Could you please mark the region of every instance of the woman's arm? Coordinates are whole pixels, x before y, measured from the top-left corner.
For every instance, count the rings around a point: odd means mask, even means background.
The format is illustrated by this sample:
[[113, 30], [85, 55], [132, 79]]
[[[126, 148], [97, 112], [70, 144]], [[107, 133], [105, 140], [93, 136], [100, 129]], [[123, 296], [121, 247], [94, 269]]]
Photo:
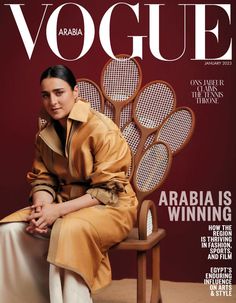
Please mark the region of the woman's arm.
[[33, 204], [30, 215], [28, 219], [29, 224], [26, 228], [26, 231], [33, 233], [37, 233], [44, 234], [48, 231], [47, 227], [41, 229], [36, 226], [36, 219], [31, 217], [36, 213], [40, 213], [42, 209], [42, 205], [47, 204], [51, 204], [55, 200], [56, 196], [56, 192], [55, 190], [57, 186], [58, 182], [55, 176], [50, 173], [47, 169], [41, 156], [40, 147], [40, 139], [36, 135], [35, 150], [35, 157], [33, 162], [32, 169], [27, 175], [27, 179], [29, 183], [30, 183], [32, 187], [30, 195], [30, 200]]
[[84, 208], [94, 206], [100, 204], [100, 202], [95, 198], [93, 198], [90, 194], [86, 194], [82, 196], [66, 202], [67, 203], [62, 203], [58, 204], [58, 205], [60, 216], [63, 216], [67, 214], [78, 210]]
[[36, 206], [41, 204], [42, 203], [52, 203], [53, 201], [53, 197], [49, 192], [45, 191], [37, 191], [32, 194], [32, 204]]
[[[41, 150], [42, 148], [40, 147], [42, 143], [40, 139], [37, 135], [35, 145], [35, 155], [33, 163], [32, 168], [27, 174], [27, 179], [32, 188], [31, 190], [30, 197], [31, 200], [38, 200], [38, 198], [42, 198], [46, 197], [46, 199], [49, 199], [45, 196], [47, 195], [51, 195], [53, 200], [55, 200], [58, 186], [58, 180], [57, 176], [53, 174], [49, 171], [48, 170], [41, 155], [42, 151]], [[35, 193], [40, 192], [39, 196]]]
[[52, 225], [56, 220], [58, 218], [65, 215], [83, 208], [94, 206], [99, 204], [100, 202], [95, 198], [91, 198], [93, 197], [89, 194], [85, 194], [85, 195], [63, 203], [52, 204], [48, 203], [42, 203], [37, 205], [33, 205], [31, 209], [36, 209], [39, 205], [42, 209], [38, 212], [33, 212], [28, 218], [30, 221], [34, 220], [35, 224], [35, 227], [39, 229], [43, 229], [48, 226]]
[[91, 180], [90, 187], [86, 192], [99, 200], [101, 203], [113, 206], [118, 202], [119, 198], [119, 193], [125, 191], [125, 186], [129, 184], [129, 180], [127, 174], [129, 167], [131, 163], [131, 153], [128, 145], [118, 129], [115, 129], [107, 131], [98, 131], [93, 135], [94, 139], [90, 141], [95, 142], [92, 150], [94, 151], [93, 158], [93, 171], [87, 178]]

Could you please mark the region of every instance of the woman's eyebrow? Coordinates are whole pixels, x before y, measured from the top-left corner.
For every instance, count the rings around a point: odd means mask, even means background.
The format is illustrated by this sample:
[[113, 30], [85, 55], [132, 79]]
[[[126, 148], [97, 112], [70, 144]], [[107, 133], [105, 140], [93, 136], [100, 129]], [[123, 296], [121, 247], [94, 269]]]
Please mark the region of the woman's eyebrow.
[[65, 88], [61, 87], [63, 88], [58, 88], [52, 90], [54, 91], [63, 90]]
[[[65, 88], [61, 87], [63, 88], [58, 88], [51, 90], [54, 92], [56, 92], [60, 90], [63, 90]], [[42, 93], [48, 93], [48, 91], [44, 90], [42, 91], [40, 92]]]

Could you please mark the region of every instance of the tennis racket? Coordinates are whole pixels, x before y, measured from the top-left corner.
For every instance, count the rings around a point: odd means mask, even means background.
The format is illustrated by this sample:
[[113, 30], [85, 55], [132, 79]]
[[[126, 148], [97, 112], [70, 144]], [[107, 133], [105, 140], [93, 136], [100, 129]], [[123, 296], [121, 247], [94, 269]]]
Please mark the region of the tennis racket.
[[[105, 65], [102, 71], [101, 76], [101, 88], [106, 100], [114, 107], [114, 121], [119, 127], [127, 122], [126, 120], [130, 118], [131, 114], [132, 106], [127, 104], [132, 102], [141, 87], [142, 75], [141, 69], [138, 63], [135, 59], [129, 59], [129, 55], [118, 55], [116, 59], [110, 59]], [[122, 114], [122, 108], [125, 108], [124, 112]]]
[[104, 110], [104, 98], [101, 91], [99, 87], [96, 83], [91, 80], [83, 78], [79, 79], [77, 79], [77, 83], [79, 92], [78, 93], [79, 97], [85, 100], [90, 102], [92, 108], [100, 112], [103, 112]]
[[168, 145], [163, 142], [157, 142], [149, 146], [147, 150], [145, 150], [140, 159], [139, 163], [134, 172], [134, 176], [133, 181], [136, 193], [139, 201], [141, 202], [146, 196], [150, 194], [162, 185], [167, 176], [171, 166], [172, 160], [172, 154]]
[[167, 117], [158, 131], [155, 140], [164, 142], [169, 145], [170, 148], [173, 155], [179, 152], [183, 148], [184, 148], [191, 138], [192, 136], [195, 125], [195, 117], [193, 112], [190, 108], [186, 107], [179, 107], [167, 116]]
[[174, 110], [176, 103], [176, 96], [174, 91], [172, 87], [166, 82], [157, 80], [149, 83], [144, 86], [139, 92], [135, 99], [134, 104], [134, 110], [133, 115], [134, 121], [140, 131], [140, 141], [137, 148], [135, 156], [135, 162], [137, 162], [141, 154], [144, 147], [146, 147], [153, 142], [154, 136], [153, 132], [156, 132], [161, 125], [164, 119]]

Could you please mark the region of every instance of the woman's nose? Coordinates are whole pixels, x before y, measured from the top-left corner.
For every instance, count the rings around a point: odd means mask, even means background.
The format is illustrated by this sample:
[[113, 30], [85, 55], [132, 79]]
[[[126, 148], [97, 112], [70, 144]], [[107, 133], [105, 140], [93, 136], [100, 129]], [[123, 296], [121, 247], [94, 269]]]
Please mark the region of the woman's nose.
[[53, 95], [50, 96], [50, 101], [51, 105], [53, 105], [57, 103], [57, 96]]

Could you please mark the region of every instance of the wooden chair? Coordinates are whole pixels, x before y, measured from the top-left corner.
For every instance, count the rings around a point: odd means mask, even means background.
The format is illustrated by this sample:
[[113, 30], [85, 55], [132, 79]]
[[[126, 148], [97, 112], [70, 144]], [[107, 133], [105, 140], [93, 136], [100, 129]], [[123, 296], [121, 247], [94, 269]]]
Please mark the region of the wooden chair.
[[[151, 251], [152, 273], [151, 281], [152, 283], [150, 303], [161, 303], [160, 278], [160, 242], [166, 235], [166, 231], [163, 229], [158, 227], [156, 209], [154, 202], [150, 200], [143, 200], [143, 192], [137, 189], [137, 182], [133, 182], [135, 186], [140, 205], [138, 213], [137, 226], [132, 230], [127, 238], [118, 244], [112, 247], [111, 250], [132, 250], [137, 252], [137, 303], [146, 303], [146, 290], [147, 268], [147, 255], [148, 251]], [[97, 85], [93, 87], [93, 90], [88, 89], [93, 85], [93, 81], [86, 79], [77, 79], [81, 99], [82, 98], [88, 100], [92, 105], [93, 108], [97, 110], [99, 108], [104, 107], [104, 96], [100, 89]], [[137, 178], [135, 173], [133, 177], [134, 167], [137, 169], [138, 161], [133, 162], [130, 177], [132, 182], [132, 177]], [[101, 101], [101, 106], [90, 102], [95, 99]], [[110, 114], [110, 118], [116, 115]]]

